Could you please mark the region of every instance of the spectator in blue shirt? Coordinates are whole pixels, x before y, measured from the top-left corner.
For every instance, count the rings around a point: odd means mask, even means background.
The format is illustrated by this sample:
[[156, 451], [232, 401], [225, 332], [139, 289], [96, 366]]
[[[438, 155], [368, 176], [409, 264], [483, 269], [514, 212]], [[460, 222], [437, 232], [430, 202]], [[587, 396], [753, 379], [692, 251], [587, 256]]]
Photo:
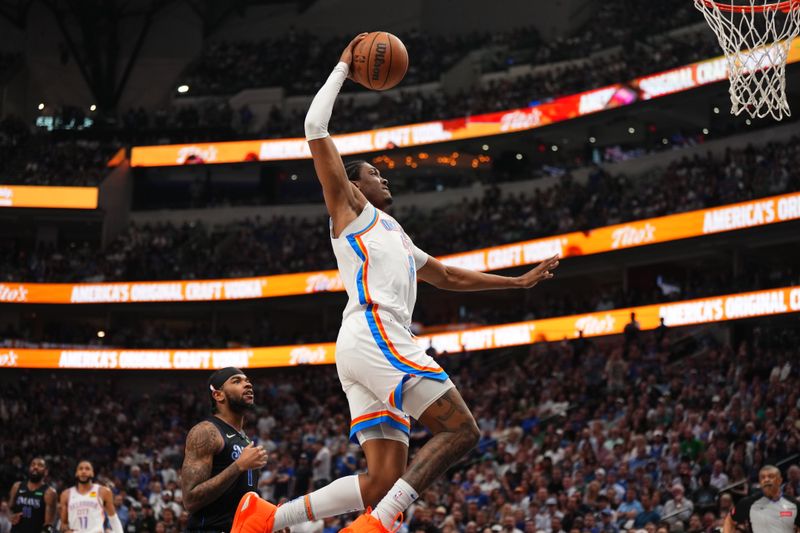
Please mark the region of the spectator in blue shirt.
[[637, 497], [637, 492], [634, 488], [629, 487], [626, 492], [625, 500], [620, 505], [618, 509], [618, 522], [621, 526], [629, 520], [634, 520], [644, 509]]

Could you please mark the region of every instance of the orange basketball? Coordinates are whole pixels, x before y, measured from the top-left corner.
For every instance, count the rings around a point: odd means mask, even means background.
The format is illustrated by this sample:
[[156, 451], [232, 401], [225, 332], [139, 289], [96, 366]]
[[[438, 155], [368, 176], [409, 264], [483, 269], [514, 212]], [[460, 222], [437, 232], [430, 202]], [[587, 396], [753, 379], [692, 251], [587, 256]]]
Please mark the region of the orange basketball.
[[353, 79], [368, 89], [381, 91], [395, 87], [403, 78], [407, 71], [409, 62], [407, 50], [401, 40], [389, 32], [371, 32], [360, 42], [355, 47], [353, 57]]

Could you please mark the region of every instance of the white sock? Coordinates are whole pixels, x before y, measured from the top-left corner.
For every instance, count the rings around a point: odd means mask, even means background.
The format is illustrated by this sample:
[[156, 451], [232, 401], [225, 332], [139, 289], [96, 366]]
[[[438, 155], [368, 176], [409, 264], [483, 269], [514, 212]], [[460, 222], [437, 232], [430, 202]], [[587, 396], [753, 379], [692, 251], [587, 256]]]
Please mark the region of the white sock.
[[372, 516], [376, 517], [386, 529], [390, 530], [394, 524], [397, 514], [402, 512], [410, 506], [419, 496], [415, 490], [403, 479], [399, 478], [392, 488], [388, 492], [372, 512]]
[[357, 474], [336, 479], [326, 486], [302, 497], [297, 498], [278, 507], [274, 521], [273, 532], [298, 524], [362, 510], [364, 509], [359, 482]]

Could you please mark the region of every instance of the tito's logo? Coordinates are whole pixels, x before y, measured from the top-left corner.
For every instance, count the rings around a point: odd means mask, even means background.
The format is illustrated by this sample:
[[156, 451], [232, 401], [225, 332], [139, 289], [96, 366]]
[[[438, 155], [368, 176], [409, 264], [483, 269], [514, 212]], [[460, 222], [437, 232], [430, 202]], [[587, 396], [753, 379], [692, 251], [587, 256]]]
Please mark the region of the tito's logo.
[[0, 302], [26, 302], [28, 299], [28, 289], [22, 285], [18, 285], [15, 287], [4, 284], [0, 284]]
[[637, 227], [633, 225], [627, 225], [614, 230], [612, 234], [612, 249], [623, 248], [633, 246], [637, 246], [655, 241], [655, 236], [656, 228], [647, 222], [643, 227]]
[[380, 67], [385, 63], [385, 59], [387, 47], [387, 43], [378, 43], [376, 47], [375, 58], [373, 65], [372, 74], [372, 81], [378, 81], [380, 76]]
[[19, 356], [12, 350], [6, 352], [0, 352], [0, 367], [16, 367]]

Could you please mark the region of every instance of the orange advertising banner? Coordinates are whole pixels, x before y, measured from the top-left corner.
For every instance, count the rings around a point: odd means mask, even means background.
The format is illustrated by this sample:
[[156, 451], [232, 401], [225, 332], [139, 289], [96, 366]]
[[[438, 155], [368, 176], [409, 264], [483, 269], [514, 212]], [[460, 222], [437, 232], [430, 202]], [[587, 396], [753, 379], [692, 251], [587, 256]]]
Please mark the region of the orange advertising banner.
[[489, 271], [537, 263], [557, 253], [561, 257], [569, 257], [594, 254], [755, 227], [793, 220], [800, 219], [800, 192], [770, 197], [713, 208], [693, 211], [598, 228], [584, 232], [576, 232], [451, 255], [441, 258], [445, 264], [464, 267], [474, 270]]
[[[548, 102], [527, 107], [454, 119], [421, 123], [331, 136], [341, 155], [375, 152], [393, 148], [402, 148], [530, 130], [594, 113], [697, 88], [701, 86], [725, 80], [728, 75], [728, 62], [721, 56], [632, 80], [625, 84], [617, 84], [572, 95], [555, 98]], [[311, 157], [307, 142], [302, 138], [243, 141], [133, 147], [131, 157], [131, 166], [153, 167], [192, 164], [212, 164], [307, 159]], [[791, 43], [788, 55], [788, 63], [800, 62], [800, 37]], [[781, 57], [764, 49], [765, 58], [760, 64], [767, 65], [772, 57]]]
[[[600, 89], [560, 98], [536, 106], [461, 118], [399, 126], [331, 136], [342, 156], [396, 148], [420, 146], [435, 143], [482, 137], [532, 129], [630, 103], [637, 99], [635, 92], [618, 84]], [[312, 158], [305, 138], [290, 138], [269, 140], [241, 141], [134, 147], [131, 153], [131, 165], [135, 167], [153, 167], [195, 164], [213, 164], [308, 159]]]
[[[562, 258], [596, 254], [800, 219], [800, 192], [797, 192], [714, 208], [694, 211], [599, 228], [585, 232], [575, 232], [439, 257], [446, 264], [481, 271], [490, 271], [534, 264], [557, 253]], [[337, 271], [331, 270], [258, 277], [209, 280], [59, 284], [0, 282], [0, 302], [64, 304], [165, 302], [212, 301], [255, 299], [341, 291], [345, 290]]]
[[[586, 338], [622, 333], [633, 311], [642, 331], [658, 328], [662, 316], [668, 328], [796, 312], [800, 311], [800, 287], [783, 288], [636, 307], [477, 328], [416, 337], [418, 344], [424, 348], [431, 346], [441, 353], [484, 350], [577, 338], [581, 331]], [[333, 364], [335, 360], [335, 343], [307, 345], [207, 350], [54, 349], [0, 348], [0, 368], [125, 369], [157, 369], [161, 370], [208, 369], [232, 366], [243, 368], [285, 367], [303, 365]]]
[[96, 209], [98, 205], [98, 189], [94, 187], [71, 187], [0, 185], [0, 207], [54, 208], [77, 209]]

